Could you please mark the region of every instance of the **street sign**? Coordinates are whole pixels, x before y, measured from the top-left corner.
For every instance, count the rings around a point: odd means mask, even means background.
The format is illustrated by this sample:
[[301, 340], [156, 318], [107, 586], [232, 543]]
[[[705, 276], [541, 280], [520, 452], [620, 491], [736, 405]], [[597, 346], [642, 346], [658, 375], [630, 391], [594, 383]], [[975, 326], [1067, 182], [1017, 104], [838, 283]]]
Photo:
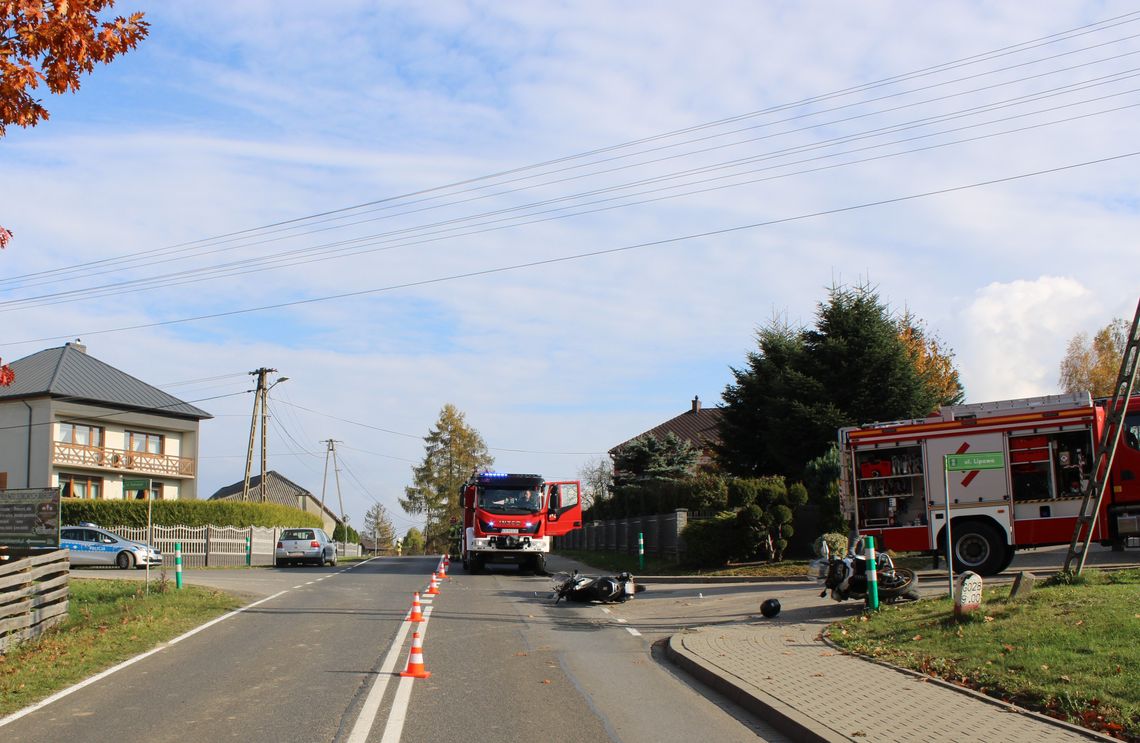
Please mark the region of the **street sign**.
[[1004, 468], [1004, 457], [1002, 452], [981, 452], [969, 454], [953, 454], [945, 456], [946, 462], [945, 466], [947, 471], [972, 471], [977, 470], [1000, 469]]
[[59, 547], [60, 488], [39, 489], [18, 489], [0, 490], [0, 545], [12, 547]]
[[148, 478], [135, 478], [131, 479], [123, 479], [123, 488], [124, 492], [147, 491], [151, 490], [151, 480]]

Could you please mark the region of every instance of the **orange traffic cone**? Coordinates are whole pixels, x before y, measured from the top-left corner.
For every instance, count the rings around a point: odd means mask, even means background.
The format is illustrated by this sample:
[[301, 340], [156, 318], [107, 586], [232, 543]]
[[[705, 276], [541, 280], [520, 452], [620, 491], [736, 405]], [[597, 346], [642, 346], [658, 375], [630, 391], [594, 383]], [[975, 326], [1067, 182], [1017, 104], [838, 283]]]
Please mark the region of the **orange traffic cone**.
[[446, 562], [442, 562], [438, 570], [438, 576], [440, 580], [446, 578]]
[[433, 572], [431, 580], [428, 588], [425, 592], [425, 595], [437, 595], [441, 592], [439, 590], [438, 583], [436, 573]]
[[422, 652], [422, 640], [419, 632], [414, 632], [413, 635], [412, 645], [406, 670], [400, 673], [401, 677], [428, 678], [431, 674], [425, 668]]
[[411, 612], [406, 621], [418, 623], [425, 621], [422, 611], [420, 602], [419, 593], [415, 592], [413, 595], [413, 600]]

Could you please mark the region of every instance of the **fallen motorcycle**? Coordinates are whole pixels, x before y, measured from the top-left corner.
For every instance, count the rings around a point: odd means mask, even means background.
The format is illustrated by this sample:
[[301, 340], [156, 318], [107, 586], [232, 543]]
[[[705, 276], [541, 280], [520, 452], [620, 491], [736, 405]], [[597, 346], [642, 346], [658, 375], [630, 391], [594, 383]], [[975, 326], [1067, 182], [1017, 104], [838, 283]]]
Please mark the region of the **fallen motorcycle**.
[[[821, 548], [821, 557], [811, 563], [816, 572], [816, 579], [822, 581], [825, 587], [819, 597], [826, 597], [830, 591], [831, 598], [836, 601], [843, 601], [848, 599], [865, 600], [868, 588], [867, 573], [867, 557], [861, 552], [849, 552], [843, 557], [831, 557], [825, 541]], [[893, 561], [885, 552], [876, 555], [877, 592], [881, 603], [896, 603], [920, 599], [917, 576], [914, 571], [894, 566]]]
[[577, 570], [570, 574], [561, 572], [553, 577], [554, 586], [553, 590], [556, 604], [563, 600], [585, 603], [591, 602], [612, 603], [624, 602], [647, 589], [644, 585], [637, 584], [630, 572], [623, 572], [613, 577], [593, 577], [580, 574]]

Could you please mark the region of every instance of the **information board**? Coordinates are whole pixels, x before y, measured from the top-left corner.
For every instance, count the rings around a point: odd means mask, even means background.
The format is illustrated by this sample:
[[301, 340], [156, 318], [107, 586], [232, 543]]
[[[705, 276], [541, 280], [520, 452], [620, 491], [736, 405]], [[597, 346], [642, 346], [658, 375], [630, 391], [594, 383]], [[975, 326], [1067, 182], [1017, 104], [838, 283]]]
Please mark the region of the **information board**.
[[56, 488], [35, 489], [12, 489], [0, 490], [0, 545], [16, 548], [59, 548], [60, 489]]

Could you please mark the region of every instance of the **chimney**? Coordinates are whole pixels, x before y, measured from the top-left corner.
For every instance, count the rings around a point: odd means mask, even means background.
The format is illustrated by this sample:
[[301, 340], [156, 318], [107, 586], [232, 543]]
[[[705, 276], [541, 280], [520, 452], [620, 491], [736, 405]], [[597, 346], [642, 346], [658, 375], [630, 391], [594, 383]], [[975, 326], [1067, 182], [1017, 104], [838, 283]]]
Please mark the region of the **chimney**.
[[694, 396], [692, 403], [692, 413], [697, 415], [700, 411], [701, 407], [699, 396]]
[[86, 354], [88, 348], [80, 341], [82, 340], [77, 338], [74, 342], [68, 342], [66, 345], [82, 353]]

